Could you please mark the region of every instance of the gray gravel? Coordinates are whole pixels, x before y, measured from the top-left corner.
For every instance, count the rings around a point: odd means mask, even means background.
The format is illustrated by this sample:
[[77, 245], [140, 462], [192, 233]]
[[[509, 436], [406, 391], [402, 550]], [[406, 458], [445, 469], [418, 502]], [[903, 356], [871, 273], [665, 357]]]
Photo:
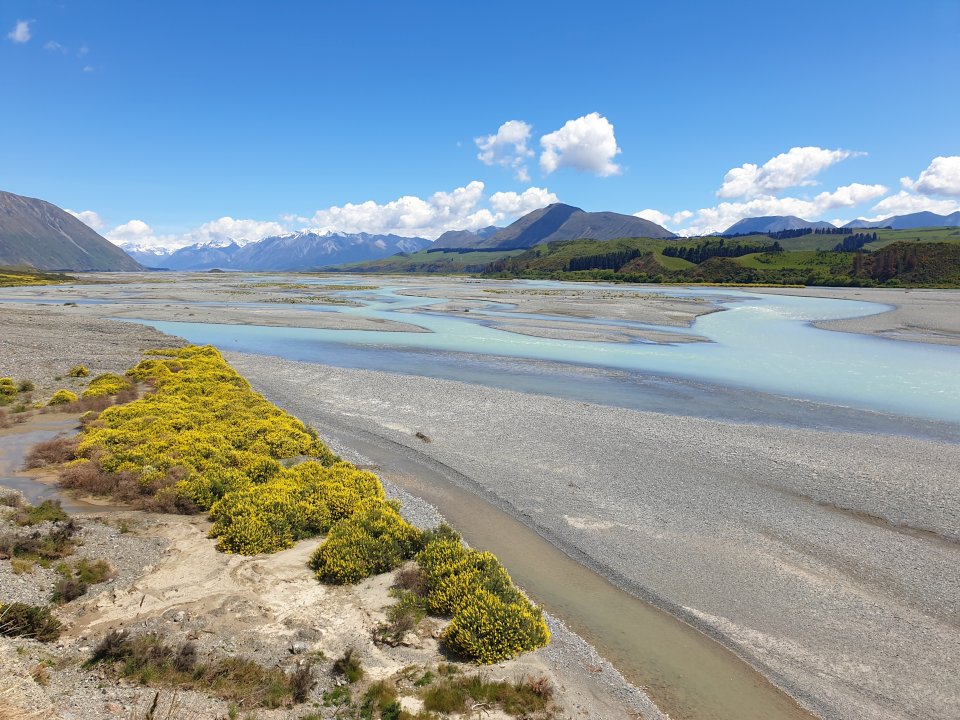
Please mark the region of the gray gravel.
[[[960, 555], [960, 446], [905, 438], [733, 424], [619, 409], [452, 382], [231, 354], [232, 364], [273, 400], [309, 422], [370, 432], [425, 454], [478, 483], [518, 517], [561, 545], [584, 553], [590, 564], [623, 586], [656, 601], [718, 638], [824, 717], [854, 720], [908, 718], [952, 719], [960, 715], [960, 682], [945, 658], [960, 657], [960, 578], [956, 571]], [[417, 430], [433, 438], [429, 445], [412, 437]]]

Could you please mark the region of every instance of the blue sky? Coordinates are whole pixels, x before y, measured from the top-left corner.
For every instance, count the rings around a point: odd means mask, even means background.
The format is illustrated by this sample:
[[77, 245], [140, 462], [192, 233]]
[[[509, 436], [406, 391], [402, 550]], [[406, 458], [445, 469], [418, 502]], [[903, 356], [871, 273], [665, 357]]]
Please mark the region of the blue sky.
[[645, 214], [688, 233], [719, 229], [742, 216], [791, 212], [813, 219], [850, 219], [926, 209], [949, 213], [960, 205], [960, 2], [953, 0], [902, 2], [549, 2], [419, 3], [323, 2], [5, 2], [0, 5], [3, 155], [0, 165], [0, 189], [46, 199], [74, 211], [115, 241], [177, 245], [227, 234], [250, 239], [283, 229], [362, 230], [434, 237], [447, 228], [502, 224], [554, 198], [586, 209]]

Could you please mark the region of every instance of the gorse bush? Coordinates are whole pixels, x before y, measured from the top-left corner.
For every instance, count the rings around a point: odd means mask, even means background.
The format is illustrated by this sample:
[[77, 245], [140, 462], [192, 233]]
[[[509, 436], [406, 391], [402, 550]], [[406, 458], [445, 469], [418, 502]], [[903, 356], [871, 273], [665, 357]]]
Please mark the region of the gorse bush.
[[417, 557], [422, 573], [427, 605], [431, 612], [453, 617], [440, 638], [448, 650], [463, 657], [483, 663], [497, 662], [550, 643], [550, 634], [541, 612], [516, 588], [505, 569], [492, 554], [467, 548], [448, 529], [426, 540], [425, 547]]
[[81, 395], [85, 398], [98, 397], [113, 396], [132, 388], [131, 382], [122, 376], [110, 373], [106, 373], [98, 376], [90, 381], [87, 389], [83, 391]]
[[[515, 586], [494, 555], [467, 549], [449, 527], [424, 533], [402, 519], [397, 502], [387, 500], [379, 478], [337, 458], [307, 427], [263, 398], [210, 347], [194, 347], [157, 351], [126, 373], [129, 380], [151, 384], [154, 391], [126, 404], [107, 407], [98, 418], [84, 425], [75, 461], [63, 469], [64, 484], [111, 493], [128, 499], [132, 490], [149, 499], [154, 509], [177, 512], [193, 508], [209, 511], [220, 550], [245, 554], [279, 551], [306, 537], [328, 535], [309, 561], [320, 580], [338, 584], [354, 583], [368, 576], [390, 571], [416, 556], [422, 568], [418, 591], [429, 611], [453, 618], [442, 638], [449, 650], [476, 662], [496, 662], [546, 644], [550, 637], [541, 613]], [[288, 469], [281, 461], [290, 459], [303, 460]], [[404, 617], [398, 633], [411, 623]], [[112, 379], [103, 386], [120, 387]]]
[[354, 583], [368, 576], [392, 570], [414, 555], [420, 547], [422, 533], [399, 516], [399, 505], [379, 498], [370, 498], [359, 504], [354, 514], [337, 522], [332, 527], [324, 544], [320, 546], [311, 559], [311, 565], [321, 580], [338, 584]]
[[77, 365], [73, 367], [66, 373], [67, 377], [79, 378], [83, 377], [87, 377], [90, 373], [89, 369], [83, 365]]
[[[76, 473], [107, 489], [111, 484], [129, 494], [129, 480], [133, 477], [143, 495], [153, 497], [156, 509], [209, 509], [226, 495], [272, 479], [283, 470], [279, 460], [301, 456], [312, 458], [320, 465], [330, 465], [338, 459], [298, 420], [280, 410], [250, 388], [249, 384], [234, 371], [211, 346], [148, 352], [156, 357], [145, 360], [126, 373], [130, 379], [153, 384], [155, 391], [127, 404], [108, 407], [96, 420], [85, 425], [78, 453], [96, 466]], [[278, 549], [290, 543], [265, 537], [260, 547], [254, 538], [238, 544], [237, 551], [256, 552]], [[306, 536], [295, 531], [293, 537]], [[222, 549], [232, 549], [229, 542]]]
[[78, 401], [78, 396], [74, 393], [65, 389], [60, 389], [53, 393], [48, 402], [48, 406], [55, 406], [69, 404]]

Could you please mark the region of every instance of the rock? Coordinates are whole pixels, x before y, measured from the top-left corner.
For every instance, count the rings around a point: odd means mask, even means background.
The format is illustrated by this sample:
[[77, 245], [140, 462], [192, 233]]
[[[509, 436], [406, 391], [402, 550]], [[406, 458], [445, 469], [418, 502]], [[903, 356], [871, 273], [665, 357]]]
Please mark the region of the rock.
[[305, 653], [308, 649], [307, 643], [298, 641], [291, 644], [289, 649], [291, 653], [296, 655]]

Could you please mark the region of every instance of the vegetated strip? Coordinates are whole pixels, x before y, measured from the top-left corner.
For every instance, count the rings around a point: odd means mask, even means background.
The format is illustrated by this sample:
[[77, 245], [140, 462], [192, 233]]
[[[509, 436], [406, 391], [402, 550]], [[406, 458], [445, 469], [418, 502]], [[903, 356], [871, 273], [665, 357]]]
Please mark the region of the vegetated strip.
[[495, 556], [464, 547], [459, 537], [449, 528], [423, 532], [406, 522], [399, 513], [399, 503], [387, 500], [379, 478], [335, 456], [310, 427], [270, 403], [225, 362], [213, 346], [149, 351], [150, 356], [126, 373], [129, 379], [150, 384], [154, 390], [136, 401], [109, 407], [84, 425], [75, 460], [65, 466], [60, 478], [64, 485], [135, 501], [144, 507], [170, 512], [208, 511], [213, 521], [211, 532], [221, 551], [249, 554], [276, 552], [303, 538], [328, 535], [310, 561], [320, 580], [332, 583], [353, 583], [416, 559], [425, 578], [425, 598], [431, 612], [452, 618], [441, 638], [448, 651], [476, 662], [493, 663], [548, 644], [550, 635], [540, 610], [517, 588]]

